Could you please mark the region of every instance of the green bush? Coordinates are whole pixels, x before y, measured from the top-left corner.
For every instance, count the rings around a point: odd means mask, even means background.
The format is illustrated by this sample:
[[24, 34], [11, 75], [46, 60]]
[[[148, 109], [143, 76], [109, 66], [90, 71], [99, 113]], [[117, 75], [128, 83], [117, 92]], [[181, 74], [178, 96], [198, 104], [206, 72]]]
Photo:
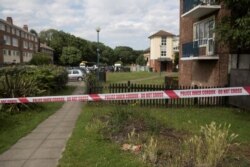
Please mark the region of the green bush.
[[68, 81], [68, 74], [66, 70], [62, 67], [60, 67], [52, 65], [48, 65], [46, 66], [40, 66], [35, 69], [33, 70], [35, 71], [31, 71], [35, 77], [39, 84], [39, 87], [45, 89], [48, 93], [52, 92], [56, 92], [64, 88], [66, 84]]
[[[0, 69], [0, 98], [26, 97], [38, 96], [46, 94], [47, 96], [51, 91], [56, 92], [64, 88], [67, 82], [68, 77], [67, 76], [67, 71], [62, 67], [58, 67], [51, 65], [46, 66], [18, 66], [8, 67]], [[1, 110], [10, 112], [21, 111], [25, 107], [29, 107], [34, 105], [28, 104], [3, 104]]]
[[30, 61], [29, 64], [34, 65], [44, 65], [51, 64], [53, 59], [51, 56], [45, 53], [42, 53], [38, 52], [37, 54], [36, 52]]

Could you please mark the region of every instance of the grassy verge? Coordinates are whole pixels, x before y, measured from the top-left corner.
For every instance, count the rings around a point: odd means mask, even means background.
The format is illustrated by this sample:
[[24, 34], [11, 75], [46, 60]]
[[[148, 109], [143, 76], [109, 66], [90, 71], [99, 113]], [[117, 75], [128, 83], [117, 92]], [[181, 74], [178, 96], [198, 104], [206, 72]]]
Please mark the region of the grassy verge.
[[87, 107], [85, 106], [83, 111], [78, 119], [77, 123], [71, 138], [70, 139], [67, 144], [65, 152], [63, 154], [63, 158], [61, 158], [59, 162], [59, 166], [83, 166], [81, 167], [87, 166], [91, 167], [94, 166], [98, 167], [99, 166], [103, 167], [120, 166], [125, 167], [146, 166], [142, 162], [138, 160], [132, 155], [127, 153], [123, 153], [119, 148], [121, 146], [114, 144], [107, 140], [105, 140], [104, 136], [100, 133], [100, 129], [101, 129], [106, 125], [95, 123], [93, 123], [93, 119], [97, 116], [101, 116], [102, 114], [109, 113], [111, 108], [109, 107], [100, 108], [98, 107]]
[[107, 73], [107, 84], [112, 83], [126, 82], [130, 80], [138, 79], [139, 78], [143, 78], [152, 77], [156, 75], [156, 73], [148, 72], [114, 72], [112, 73]]
[[[178, 150], [180, 146], [178, 142], [190, 135], [198, 134], [200, 127], [209, 124], [213, 121], [219, 124], [231, 124], [230, 133], [240, 134], [236, 141], [242, 144], [239, 149], [236, 149], [238, 155], [249, 155], [250, 141], [249, 121], [250, 115], [249, 113], [242, 112], [236, 109], [224, 108], [207, 108], [201, 109], [197, 108], [175, 109], [142, 108], [129, 106], [125, 107], [118, 106], [104, 106], [100, 105], [88, 105], [84, 107], [84, 111], [79, 118], [73, 134], [68, 143], [62, 159], [60, 161], [60, 166], [140, 166], [151, 165], [153, 164], [143, 163], [143, 159], [139, 155], [121, 150], [122, 144], [127, 143], [135, 136], [131, 133], [133, 129], [136, 129], [136, 133], [140, 136], [140, 142], [147, 143], [151, 141], [153, 144], [148, 144], [147, 148], [150, 152], [154, 152], [154, 144], [158, 143], [159, 148], [156, 154], [160, 157], [157, 166], [165, 165], [164, 159], [170, 155], [170, 150]], [[245, 157], [245, 159], [240, 159], [241, 163], [237, 161], [232, 161], [240, 166], [246, 164], [250, 159], [250, 157]], [[130, 134], [130, 140], [128, 138], [128, 134]], [[138, 139], [134, 138], [134, 142]], [[154, 140], [151, 139], [152, 135]], [[123, 113], [123, 108], [125, 109]]]
[[[8, 113], [0, 112], [0, 153], [4, 152], [6, 150], [12, 145], [17, 142], [20, 138], [24, 136], [33, 130], [37, 125], [56, 111], [63, 105], [63, 102], [59, 102], [55, 103], [43, 103], [39, 105], [39, 107], [33, 110], [29, 110], [15, 114], [12, 115]], [[71, 86], [56, 94], [58, 95], [62, 95], [71, 94], [75, 88]]]

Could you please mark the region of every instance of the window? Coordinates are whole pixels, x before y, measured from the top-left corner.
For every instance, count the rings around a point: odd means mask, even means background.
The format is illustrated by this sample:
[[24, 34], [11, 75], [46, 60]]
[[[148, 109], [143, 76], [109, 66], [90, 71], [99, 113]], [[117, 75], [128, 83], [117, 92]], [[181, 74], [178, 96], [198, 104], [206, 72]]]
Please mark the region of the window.
[[21, 32], [21, 37], [24, 38], [24, 32]]
[[8, 55], [8, 50], [4, 49], [3, 50], [3, 55], [6, 56]]
[[11, 27], [7, 26], [7, 32], [10, 33], [10, 28]]
[[28, 42], [27, 41], [23, 41], [23, 48], [27, 49], [28, 47]]
[[33, 50], [33, 43], [31, 42], [29, 42], [29, 49]]
[[16, 38], [12, 38], [12, 40], [13, 46], [18, 47], [18, 39]]
[[161, 56], [166, 56], [166, 51], [161, 51]]
[[18, 30], [16, 30], [16, 35], [19, 36], [20, 36], [20, 31]]
[[5, 25], [2, 23], [0, 23], [0, 30], [1, 30], [5, 31]]
[[161, 45], [166, 45], [166, 37], [162, 37], [161, 40]]
[[204, 20], [200, 21], [201, 22], [194, 23], [193, 29], [194, 31], [193, 35], [194, 37], [194, 41], [198, 41], [198, 45], [200, 46], [204, 45], [203, 46], [208, 44], [209, 42], [209, 40], [214, 40], [214, 35], [213, 31], [215, 26], [214, 19], [214, 17]]
[[15, 28], [12, 28], [12, 34], [15, 34]]
[[11, 45], [11, 40], [10, 36], [4, 35], [4, 41], [5, 45]]
[[73, 70], [73, 74], [79, 74], [79, 71]]

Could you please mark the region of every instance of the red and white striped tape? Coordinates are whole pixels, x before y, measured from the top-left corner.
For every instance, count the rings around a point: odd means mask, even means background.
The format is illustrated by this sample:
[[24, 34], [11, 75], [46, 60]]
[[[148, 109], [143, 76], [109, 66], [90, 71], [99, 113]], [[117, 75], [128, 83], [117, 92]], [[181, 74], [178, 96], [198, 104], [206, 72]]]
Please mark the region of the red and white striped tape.
[[56, 102], [79, 101], [99, 101], [122, 100], [129, 100], [152, 99], [169, 99], [184, 98], [205, 97], [228, 96], [245, 96], [250, 95], [250, 86], [246, 86], [248, 87], [235, 87], [221, 88], [199, 89], [176, 90], [155, 91], [145, 92], [122, 93], [100, 94], [79, 95], [61, 96], [54, 96], [32, 97], [28, 97], [10, 98], [6, 98], [0, 99], [0, 104], [13, 103], [31, 103], [52, 102]]

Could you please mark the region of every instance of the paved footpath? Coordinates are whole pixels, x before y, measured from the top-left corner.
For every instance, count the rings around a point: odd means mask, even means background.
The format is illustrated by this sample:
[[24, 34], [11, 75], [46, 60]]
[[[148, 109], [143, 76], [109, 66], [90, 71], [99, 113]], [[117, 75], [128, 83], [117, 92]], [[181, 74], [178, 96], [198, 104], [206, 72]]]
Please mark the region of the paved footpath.
[[[66, 143], [70, 136], [73, 130], [76, 121], [81, 111], [83, 103], [81, 102], [66, 102], [61, 109], [44, 121], [35, 129], [29, 134], [21, 139], [7, 151], [0, 155], [0, 167], [57, 167], [58, 161], [61, 157], [66, 145]], [[78, 85], [77, 89], [75, 90], [73, 94], [83, 94], [83, 86]]]

